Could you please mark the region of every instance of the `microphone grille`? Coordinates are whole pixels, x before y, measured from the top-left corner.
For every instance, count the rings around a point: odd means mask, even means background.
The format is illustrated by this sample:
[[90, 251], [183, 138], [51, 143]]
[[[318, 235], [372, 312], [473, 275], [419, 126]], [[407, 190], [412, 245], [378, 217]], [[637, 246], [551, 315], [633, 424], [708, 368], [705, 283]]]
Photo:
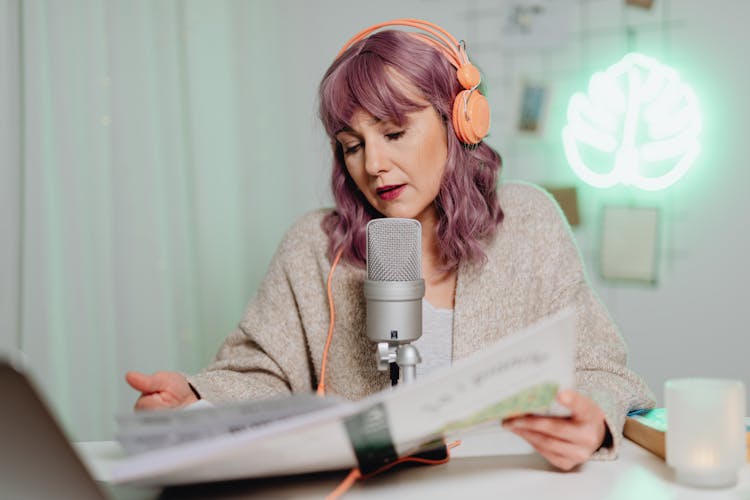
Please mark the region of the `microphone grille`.
[[415, 281], [422, 278], [421, 257], [421, 225], [417, 220], [400, 218], [382, 218], [371, 220], [367, 225], [367, 236], [366, 240], [367, 250], [367, 279], [373, 281]]

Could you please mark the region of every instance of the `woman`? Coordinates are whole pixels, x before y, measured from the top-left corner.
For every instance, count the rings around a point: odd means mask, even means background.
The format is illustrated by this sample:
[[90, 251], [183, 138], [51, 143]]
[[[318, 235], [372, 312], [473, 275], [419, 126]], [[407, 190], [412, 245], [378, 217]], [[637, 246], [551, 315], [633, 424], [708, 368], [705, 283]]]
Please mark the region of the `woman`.
[[[136, 409], [184, 406], [202, 398], [212, 401], [248, 399], [286, 392], [310, 392], [321, 383], [321, 366], [327, 365], [324, 380], [329, 392], [354, 400], [389, 386], [389, 375], [376, 369], [373, 343], [365, 336], [365, 305], [363, 295], [366, 222], [377, 217], [417, 218], [422, 226], [422, 262], [425, 285], [425, 314], [432, 320], [419, 341], [426, 344], [426, 365], [447, 365], [567, 305], [577, 310], [578, 340], [576, 391], [562, 391], [557, 399], [572, 412], [568, 419], [523, 416], [504, 423], [559, 469], [569, 470], [592, 456], [613, 457], [619, 445], [624, 418], [628, 409], [653, 405], [647, 387], [627, 369], [625, 345], [585, 278], [579, 253], [557, 205], [542, 191], [527, 184], [498, 184], [501, 157], [482, 140], [488, 124], [486, 102], [478, 91], [478, 74], [468, 64], [462, 45], [430, 23], [400, 20], [368, 29], [348, 43], [328, 70], [320, 86], [320, 116], [334, 148], [332, 186], [337, 208], [308, 213], [287, 233], [258, 292], [249, 305], [238, 328], [224, 342], [211, 366], [191, 378], [168, 371], [149, 376], [130, 372], [126, 380], [141, 393]], [[329, 312], [326, 286], [330, 274], [336, 326], [328, 348]], [[425, 33], [378, 29], [390, 24], [415, 26]], [[446, 48], [424, 34], [447, 38]]]

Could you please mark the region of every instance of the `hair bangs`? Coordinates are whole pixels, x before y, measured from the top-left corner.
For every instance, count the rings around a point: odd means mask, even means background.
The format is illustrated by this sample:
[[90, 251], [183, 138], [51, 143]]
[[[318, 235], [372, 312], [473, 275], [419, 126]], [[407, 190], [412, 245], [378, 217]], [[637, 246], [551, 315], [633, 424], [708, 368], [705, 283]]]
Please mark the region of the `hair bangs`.
[[361, 52], [358, 57], [349, 60], [338, 68], [321, 90], [321, 108], [325, 111], [323, 118], [328, 135], [332, 137], [349, 127], [354, 113], [361, 109], [378, 119], [384, 121], [391, 120], [398, 124], [404, 124], [407, 114], [424, 108], [427, 104], [418, 100], [416, 89], [411, 89], [406, 78], [401, 77], [398, 72], [378, 55], [372, 52]]

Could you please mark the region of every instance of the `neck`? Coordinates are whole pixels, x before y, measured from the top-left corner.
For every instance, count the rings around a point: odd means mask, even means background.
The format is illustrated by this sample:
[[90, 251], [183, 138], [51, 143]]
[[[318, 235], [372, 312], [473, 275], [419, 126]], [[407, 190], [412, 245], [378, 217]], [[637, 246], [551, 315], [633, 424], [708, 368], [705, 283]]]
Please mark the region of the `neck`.
[[438, 265], [439, 255], [436, 233], [437, 221], [433, 212], [430, 216], [422, 217], [419, 220], [422, 230], [422, 255], [423, 269], [427, 267], [432, 268], [436, 267]]
[[440, 256], [438, 239], [436, 235], [436, 224], [431, 220], [428, 224], [422, 223], [422, 267], [424, 279], [428, 282], [440, 282], [452, 273], [443, 271], [444, 263]]
[[440, 258], [439, 247], [439, 241], [435, 232], [436, 224], [423, 225], [422, 246], [422, 271], [425, 282], [425, 297], [429, 303], [436, 307], [450, 309], [454, 308], [454, 299], [456, 279], [457, 275], [456, 270], [443, 270], [444, 264]]

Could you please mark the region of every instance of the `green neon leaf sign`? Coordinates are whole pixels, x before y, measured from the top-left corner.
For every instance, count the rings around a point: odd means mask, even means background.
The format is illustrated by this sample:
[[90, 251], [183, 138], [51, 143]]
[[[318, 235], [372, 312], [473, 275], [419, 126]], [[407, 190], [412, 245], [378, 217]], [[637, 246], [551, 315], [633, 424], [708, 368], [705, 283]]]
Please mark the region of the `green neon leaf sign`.
[[567, 122], [562, 132], [565, 154], [572, 169], [585, 182], [596, 187], [609, 187], [621, 184], [651, 191], [663, 189], [671, 185], [684, 175], [700, 152], [701, 121], [697, 99], [691, 89], [680, 78], [676, 71], [652, 58], [638, 53], [630, 53], [604, 71], [595, 73], [590, 80], [587, 93], [577, 93], [568, 101]]

